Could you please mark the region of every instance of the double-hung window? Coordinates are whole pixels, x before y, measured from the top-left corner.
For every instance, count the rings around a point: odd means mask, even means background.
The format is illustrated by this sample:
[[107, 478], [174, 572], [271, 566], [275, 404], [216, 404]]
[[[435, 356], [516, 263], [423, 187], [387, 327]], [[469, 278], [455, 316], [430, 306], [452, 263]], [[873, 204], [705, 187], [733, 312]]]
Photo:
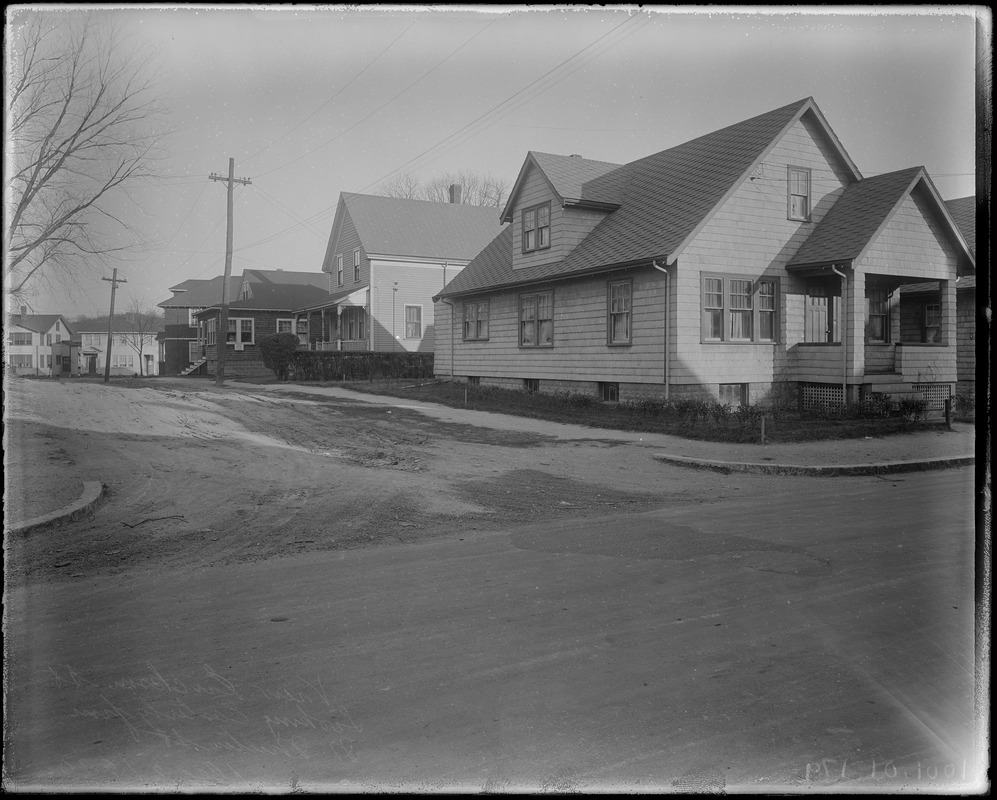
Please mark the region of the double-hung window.
[[477, 302], [464, 302], [463, 340], [487, 340], [489, 336], [489, 304], [487, 300]]
[[632, 343], [632, 281], [628, 280], [610, 282], [608, 286], [608, 300], [607, 341], [609, 345], [628, 345]]
[[11, 332], [9, 336], [9, 341], [10, 345], [23, 346], [32, 344], [32, 333]]
[[422, 306], [418, 305], [406, 305], [404, 310], [405, 312], [405, 335], [406, 339], [422, 339]]
[[338, 286], [344, 286], [344, 276], [343, 255], [336, 255], [337, 272], [337, 276]]
[[811, 174], [810, 169], [798, 167], [788, 166], [788, 218], [792, 220], [809, 221], [811, 209]]
[[923, 341], [926, 343], [939, 343], [941, 340], [941, 305], [937, 303], [925, 304], [924, 331]]
[[238, 345], [254, 344], [254, 320], [251, 318], [229, 318], [226, 342]]
[[294, 333], [294, 320], [290, 318], [276, 319], [276, 333]]
[[550, 248], [550, 202], [524, 209], [522, 213], [522, 250], [526, 253], [541, 249]]
[[520, 345], [524, 347], [553, 347], [553, 295], [550, 291], [520, 296]]
[[704, 342], [761, 343], [775, 342], [777, 336], [778, 282], [774, 279], [753, 280], [738, 276], [714, 275], [702, 275], [702, 289], [701, 334]]
[[889, 295], [886, 289], [869, 287], [866, 294], [867, 304], [866, 337], [867, 341], [877, 343], [884, 343], [888, 341], [889, 328], [888, 323]]
[[356, 249], [353, 254], [354, 256], [354, 282], [360, 282], [360, 262], [361, 264], [360, 255], [360, 250]]

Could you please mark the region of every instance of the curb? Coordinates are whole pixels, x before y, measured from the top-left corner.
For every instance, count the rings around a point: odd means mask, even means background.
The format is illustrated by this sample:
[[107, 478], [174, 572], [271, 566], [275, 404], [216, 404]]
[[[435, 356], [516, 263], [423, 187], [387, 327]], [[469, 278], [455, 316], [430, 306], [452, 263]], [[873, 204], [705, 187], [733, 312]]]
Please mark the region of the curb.
[[798, 465], [763, 463], [728, 462], [716, 461], [663, 454], [656, 454], [652, 458], [662, 462], [694, 469], [712, 470], [725, 473], [740, 472], [762, 474], [810, 476], [823, 477], [876, 475], [944, 469], [972, 465], [975, 461], [975, 456], [949, 457], [923, 460], [888, 462], [873, 464], [845, 465]]
[[14, 534], [25, 534], [33, 530], [66, 521], [70, 521], [86, 514], [94, 508], [103, 496], [104, 488], [103, 484], [96, 481], [84, 481], [82, 494], [75, 502], [63, 508], [45, 515], [37, 517], [7, 528], [8, 532]]

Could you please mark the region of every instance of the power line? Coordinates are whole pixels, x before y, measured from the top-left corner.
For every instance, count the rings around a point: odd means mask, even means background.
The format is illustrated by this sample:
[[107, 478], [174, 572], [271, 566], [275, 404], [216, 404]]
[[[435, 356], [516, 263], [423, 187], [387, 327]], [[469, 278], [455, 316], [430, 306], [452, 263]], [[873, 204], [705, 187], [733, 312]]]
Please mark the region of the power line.
[[245, 159], [243, 163], [254, 158], [291, 134], [326, 107], [367, 71], [419, 21], [418, 17], [407, 27], [341, 88], [310, 114], [279, 137]]
[[387, 101], [335, 136], [309, 151], [271, 170], [262, 173], [257, 177], [263, 177], [298, 162], [331, 144], [355, 129], [385, 108], [426, 78], [450, 59], [486, 30], [500, 18], [496, 17], [421, 76], [397, 93]]
[[[542, 82], [565, 65], [578, 58], [598, 45], [611, 35], [618, 34], [630, 20], [635, 19], [647, 21], [647, 17], [636, 15], [617, 26], [556, 66], [512, 95], [435, 145], [388, 174], [370, 184], [360, 191], [364, 191], [396, 174], [427, 154], [454, 139], [475, 125], [482, 125], [489, 116], [516, 100], [520, 96], [533, 89], [539, 90], [526, 99], [531, 99], [554, 85], [559, 81], [573, 73], [587, 62], [583, 61], [570, 72], [546, 86], [539, 88]], [[300, 224], [283, 230], [264, 238], [243, 246], [240, 250], [256, 247], [286, 235], [296, 230]], [[335, 203], [307, 218], [307, 223], [313, 222], [337, 208]], [[628, 29], [627, 36], [637, 31]], [[612, 42], [612, 47], [619, 42]]]

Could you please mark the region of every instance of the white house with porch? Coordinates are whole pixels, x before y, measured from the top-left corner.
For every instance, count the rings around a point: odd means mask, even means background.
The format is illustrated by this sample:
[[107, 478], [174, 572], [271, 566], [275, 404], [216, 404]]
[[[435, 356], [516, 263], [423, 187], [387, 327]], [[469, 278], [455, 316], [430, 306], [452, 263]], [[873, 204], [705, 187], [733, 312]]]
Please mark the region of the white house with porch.
[[304, 344], [313, 349], [433, 352], [435, 343], [435, 321], [432, 297], [468, 264], [503, 228], [498, 208], [462, 204], [458, 187], [452, 187], [449, 203], [345, 193], [341, 194], [322, 268], [329, 275], [330, 295], [322, 301], [297, 310], [295, 328]]

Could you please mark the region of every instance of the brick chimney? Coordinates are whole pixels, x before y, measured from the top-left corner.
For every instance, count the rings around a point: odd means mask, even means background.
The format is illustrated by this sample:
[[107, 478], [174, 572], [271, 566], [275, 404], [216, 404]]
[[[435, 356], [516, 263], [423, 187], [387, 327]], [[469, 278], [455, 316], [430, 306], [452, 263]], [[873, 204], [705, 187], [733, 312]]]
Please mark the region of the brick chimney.
[[27, 306], [23, 305], [20, 308], [20, 318], [22, 319], [27, 316]]
[[456, 184], [451, 184], [449, 188], [449, 202], [452, 204], [461, 204], [461, 187]]

